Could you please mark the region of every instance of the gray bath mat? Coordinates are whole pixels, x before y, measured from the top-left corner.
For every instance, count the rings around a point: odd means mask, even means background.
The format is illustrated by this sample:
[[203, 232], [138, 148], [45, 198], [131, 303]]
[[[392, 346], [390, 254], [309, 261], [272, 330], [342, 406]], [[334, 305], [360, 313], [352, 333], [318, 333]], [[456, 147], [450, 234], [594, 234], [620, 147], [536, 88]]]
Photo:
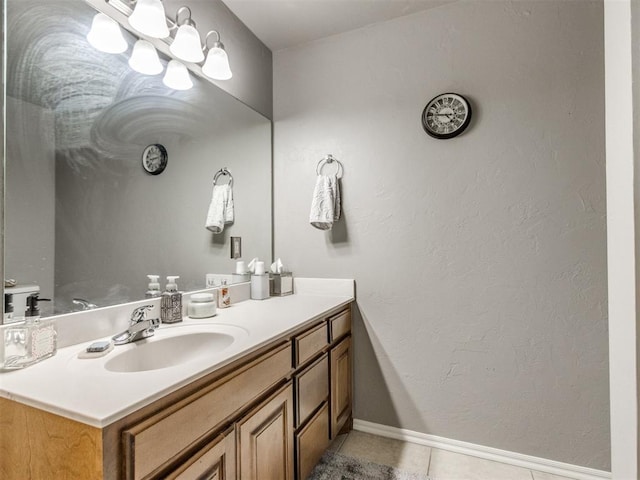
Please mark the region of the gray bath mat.
[[404, 471], [391, 467], [363, 461], [336, 453], [328, 451], [323, 456], [310, 475], [307, 480], [429, 480], [429, 477], [425, 475]]

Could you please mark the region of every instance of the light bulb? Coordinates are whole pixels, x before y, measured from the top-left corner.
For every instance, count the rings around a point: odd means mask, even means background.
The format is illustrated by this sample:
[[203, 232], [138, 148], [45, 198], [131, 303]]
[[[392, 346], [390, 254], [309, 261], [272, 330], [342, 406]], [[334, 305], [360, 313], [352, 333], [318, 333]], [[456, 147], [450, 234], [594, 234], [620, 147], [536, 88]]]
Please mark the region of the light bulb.
[[155, 48], [150, 42], [140, 39], [134, 45], [131, 57], [128, 63], [132, 69], [140, 73], [148, 75], [156, 75], [162, 72], [163, 68]]
[[179, 27], [174, 40], [170, 46], [171, 53], [180, 59], [188, 62], [197, 63], [204, 60], [204, 56], [200, 39], [199, 33], [193, 25], [187, 23], [182, 25]]
[[91, 28], [86, 37], [88, 41], [93, 47], [102, 52], [114, 54], [122, 53], [127, 50], [128, 45], [123, 36], [122, 32], [118, 23], [104, 13], [97, 13], [93, 19]]
[[209, 77], [216, 80], [227, 80], [233, 77], [229, 65], [228, 56], [221, 43], [217, 42], [220, 46], [215, 45], [208, 51], [206, 60], [202, 68], [202, 72]]
[[165, 11], [161, 0], [137, 0], [134, 10], [128, 19], [129, 23], [134, 29], [143, 34], [153, 38], [165, 38], [169, 36], [169, 31], [167, 24]]
[[176, 60], [170, 60], [167, 66], [167, 70], [163, 79], [163, 83], [168, 87], [177, 90], [187, 90], [193, 87], [193, 83], [191, 79], [188, 71], [185, 65]]

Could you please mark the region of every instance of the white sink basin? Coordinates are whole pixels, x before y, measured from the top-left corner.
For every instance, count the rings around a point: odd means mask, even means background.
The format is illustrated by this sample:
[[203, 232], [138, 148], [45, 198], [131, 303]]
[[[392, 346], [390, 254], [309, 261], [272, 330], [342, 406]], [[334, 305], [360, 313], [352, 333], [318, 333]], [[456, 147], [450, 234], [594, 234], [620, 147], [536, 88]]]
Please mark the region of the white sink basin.
[[216, 355], [225, 350], [235, 342], [238, 335], [216, 331], [193, 331], [189, 328], [183, 329], [173, 328], [170, 336], [157, 336], [124, 346], [116, 346], [115, 351], [110, 354], [108, 359], [104, 364], [104, 368], [111, 372], [141, 372], [162, 369], [177, 366], [191, 361], [198, 360]]

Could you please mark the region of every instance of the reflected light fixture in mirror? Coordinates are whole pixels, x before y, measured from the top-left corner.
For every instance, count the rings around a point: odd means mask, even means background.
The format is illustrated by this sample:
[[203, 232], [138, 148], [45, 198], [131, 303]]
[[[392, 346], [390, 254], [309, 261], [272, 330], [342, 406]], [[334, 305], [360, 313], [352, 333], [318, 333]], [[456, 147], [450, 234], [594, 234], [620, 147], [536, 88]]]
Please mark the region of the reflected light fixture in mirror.
[[193, 87], [193, 83], [191, 79], [188, 71], [185, 65], [176, 60], [170, 60], [167, 66], [167, 70], [163, 79], [164, 85], [175, 90], [187, 90]]
[[128, 19], [129, 24], [137, 31], [152, 38], [165, 38], [169, 36], [169, 29], [167, 25], [165, 10], [161, 0], [137, 0], [133, 11]]
[[[183, 6], [178, 9], [175, 22], [178, 29], [174, 40], [170, 46], [170, 52], [179, 59], [189, 62], [196, 63], [203, 61], [204, 57], [199, 34], [195, 27], [195, 23], [191, 18], [191, 11], [188, 6]], [[183, 11], [188, 11], [188, 15], [182, 22], [178, 19]]]
[[208, 33], [205, 40], [205, 49], [208, 45], [208, 41], [211, 35], [215, 34], [218, 38], [209, 49], [204, 65], [202, 67], [202, 71], [206, 76], [216, 80], [227, 80], [232, 78], [232, 74], [229, 63], [227, 54], [220, 40], [220, 34], [214, 30]]
[[129, 66], [134, 70], [145, 75], [156, 75], [162, 72], [163, 68], [155, 48], [150, 42], [140, 39], [134, 45], [132, 54], [128, 62]]
[[118, 23], [104, 13], [97, 13], [93, 19], [91, 28], [86, 37], [89, 43], [98, 50], [106, 53], [117, 54], [125, 52], [128, 46]]

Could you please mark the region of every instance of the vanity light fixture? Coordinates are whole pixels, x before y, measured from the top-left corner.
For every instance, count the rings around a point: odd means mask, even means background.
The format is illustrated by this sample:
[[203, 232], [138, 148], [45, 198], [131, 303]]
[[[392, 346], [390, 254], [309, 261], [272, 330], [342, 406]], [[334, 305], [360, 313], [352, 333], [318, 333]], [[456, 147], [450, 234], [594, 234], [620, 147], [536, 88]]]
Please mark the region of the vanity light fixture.
[[137, 72], [148, 75], [156, 75], [162, 72], [163, 68], [155, 48], [150, 42], [140, 39], [134, 45], [132, 54], [128, 62], [130, 67]]
[[163, 83], [168, 87], [177, 90], [187, 90], [193, 87], [193, 83], [190, 77], [188, 70], [184, 64], [176, 60], [170, 60], [167, 66], [167, 70], [163, 79]]
[[86, 37], [89, 43], [98, 50], [106, 53], [117, 54], [125, 52], [128, 48], [128, 44], [123, 35], [118, 23], [104, 13], [97, 13], [93, 19], [91, 28]]
[[[179, 59], [189, 62], [196, 63], [203, 61], [205, 59], [203, 53], [199, 34], [195, 27], [195, 23], [191, 17], [191, 12], [190, 8], [186, 6], [182, 6], [177, 10], [175, 23], [177, 27], [177, 32], [174, 40], [170, 46], [170, 52]], [[182, 22], [179, 20], [180, 14], [185, 11], [188, 11], [188, 16]]]
[[167, 24], [165, 10], [161, 0], [137, 0], [132, 13], [128, 18], [128, 22], [136, 31], [153, 38], [164, 38], [169, 37], [170, 33]]
[[228, 56], [220, 39], [220, 35], [217, 31], [213, 30], [206, 35], [204, 50], [208, 45], [208, 41], [211, 35], [215, 34], [217, 38], [209, 49], [206, 58], [206, 60], [202, 67], [202, 71], [206, 76], [216, 80], [227, 80], [232, 78], [232, 73], [229, 65]]
[[[176, 11], [175, 20], [167, 18], [162, 0], [104, 0], [127, 19], [132, 30], [151, 39], [141, 39], [135, 43], [129, 65], [134, 71], [149, 75], [155, 75], [163, 71], [155, 46], [165, 53], [166, 46], [171, 56], [175, 59], [195, 64], [202, 64], [201, 69], [202, 75], [215, 80], [227, 80], [233, 77], [229, 64], [229, 60], [219, 33], [215, 30], [209, 30], [203, 46], [189, 7], [183, 5]], [[123, 36], [118, 23], [106, 14], [98, 13], [94, 19], [91, 31], [86, 37], [94, 47], [107, 53], [123, 53], [128, 47], [127, 42]], [[188, 71], [183, 63], [176, 61], [170, 61], [163, 82], [172, 88], [182, 90], [191, 88], [193, 84]], [[213, 43], [209, 46], [209, 38], [215, 34]], [[161, 45], [152, 39], [160, 39]], [[176, 31], [172, 41], [172, 37], [171, 31]]]

